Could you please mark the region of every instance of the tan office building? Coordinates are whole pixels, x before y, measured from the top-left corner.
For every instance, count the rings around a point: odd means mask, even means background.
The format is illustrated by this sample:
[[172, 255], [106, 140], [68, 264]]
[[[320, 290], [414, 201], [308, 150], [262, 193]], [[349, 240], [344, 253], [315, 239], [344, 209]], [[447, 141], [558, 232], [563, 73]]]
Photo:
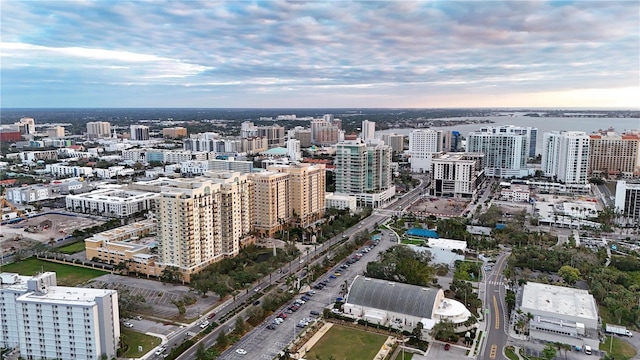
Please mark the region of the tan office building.
[[87, 133], [87, 137], [91, 138], [102, 137], [109, 137], [111, 134], [111, 124], [108, 122], [86, 122]]
[[187, 135], [187, 129], [183, 127], [173, 127], [171, 128], [164, 128], [162, 131], [163, 136], [169, 138], [177, 139], [178, 138], [185, 138]]
[[611, 132], [591, 134], [590, 139], [589, 174], [595, 176], [612, 176], [635, 177], [640, 176], [640, 133], [624, 133], [621, 135]]
[[51, 138], [63, 138], [65, 135], [65, 131], [64, 127], [60, 126], [55, 126], [48, 129], [47, 130], [47, 136]]

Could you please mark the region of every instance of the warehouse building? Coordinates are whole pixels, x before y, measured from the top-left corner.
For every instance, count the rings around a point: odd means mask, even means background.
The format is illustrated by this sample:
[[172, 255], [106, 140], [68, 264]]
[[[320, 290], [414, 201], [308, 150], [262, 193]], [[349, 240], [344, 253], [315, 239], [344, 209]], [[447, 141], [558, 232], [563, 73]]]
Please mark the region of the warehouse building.
[[581, 348], [587, 345], [597, 349], [599, 345], [599, 331], [600, 327], [596, 301], [593, 296], [586, 290], [529, 282], [523, 288], [522, 304], [520, 308], [524, 314], [530, 313], [533, 317], [529, 324], [530, 338], [535, 339], [572, 345]]

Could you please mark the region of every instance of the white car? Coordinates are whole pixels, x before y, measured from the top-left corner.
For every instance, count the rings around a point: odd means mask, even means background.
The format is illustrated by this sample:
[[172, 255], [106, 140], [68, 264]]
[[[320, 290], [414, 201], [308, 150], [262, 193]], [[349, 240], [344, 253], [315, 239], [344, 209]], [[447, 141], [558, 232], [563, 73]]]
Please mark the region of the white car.
[[247, 354], [247, 351], [243, 349], [239, 348], [240, 349], [236, 349], [236, 353], [241, 354], [239, 355], [243, 355]]
[[155, 353], [155, 355], [161, 355], [166, 349], [166, 345], [165, 347], [164, 345], [160, 347]]
[[126, 328], [132, 328], [133, 326], [133, 324], [129, 322], [125, 322], [124, 325]]
[[205, 328], [209, 325], [209, 322], [208, 321], [204, 321], [200, 326], [203, 330]]

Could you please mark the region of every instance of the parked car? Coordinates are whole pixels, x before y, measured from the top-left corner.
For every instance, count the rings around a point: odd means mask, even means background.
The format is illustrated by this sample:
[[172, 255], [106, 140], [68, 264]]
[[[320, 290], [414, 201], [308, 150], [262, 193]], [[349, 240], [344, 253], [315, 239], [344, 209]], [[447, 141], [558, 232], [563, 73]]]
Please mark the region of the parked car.
[[127, 328], [132, 328], [133, 326], [133, 324], [129, 322], [124, 322], [124, 326]]
[[312, 315], [317, 316], [321, 314], [317, 311], [313, 310], [309, 313]]

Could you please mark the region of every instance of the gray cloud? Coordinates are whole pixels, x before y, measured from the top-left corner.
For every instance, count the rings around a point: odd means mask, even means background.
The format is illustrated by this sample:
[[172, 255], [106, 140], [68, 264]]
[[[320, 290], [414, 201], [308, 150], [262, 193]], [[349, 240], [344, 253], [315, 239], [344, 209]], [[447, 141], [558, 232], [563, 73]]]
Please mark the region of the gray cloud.
[[336, 106], [347, 99], [358, 102], [350, 106], [401, 106], [398, 98], [419, 100], [421, 96], [435, 92], [455, 98], [456, 94], [490, 89], [497, 94], [638, 87], [640, 3], [630, 1], [544, 2], [540, 1], [354, 2], [213, 2], [207, 1], [123, 2], [3, 2], [1, 17], [2, 42], [1, 65], [3, 106], [53, 106], [49, 98], [32, 96], [50, 91], [68, 93], [63, 106], [84, 106], [72, 98], [87, 86], [101, 90], [101, 98], [113, 106], [131, 106], [125, 87], [134, 87], [148, 103], [156, 96], [157, 105], [178, 106], [211, 96], [211, 102], [199, 106], [224, 106], [230, 94], [252, 100], [255, 104], [271, 103], [275, 106], [293, 106], [315, 100], [315, 106]]

